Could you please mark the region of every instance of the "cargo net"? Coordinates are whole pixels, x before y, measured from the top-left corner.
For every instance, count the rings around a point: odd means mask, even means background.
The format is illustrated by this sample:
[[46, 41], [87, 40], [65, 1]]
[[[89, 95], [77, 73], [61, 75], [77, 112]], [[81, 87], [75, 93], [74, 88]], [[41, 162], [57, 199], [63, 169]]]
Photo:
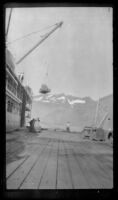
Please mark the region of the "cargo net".
[[51, 91], [46, 84], [42, 84], [40, 89], [39, 92], [43, 94], [49, 93]]

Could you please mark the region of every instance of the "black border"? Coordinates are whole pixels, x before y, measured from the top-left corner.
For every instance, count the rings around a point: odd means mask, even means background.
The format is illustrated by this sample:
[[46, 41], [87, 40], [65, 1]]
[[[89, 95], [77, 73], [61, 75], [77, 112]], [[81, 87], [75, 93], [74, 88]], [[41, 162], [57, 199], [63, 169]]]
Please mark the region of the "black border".
[[[81, 189], [75, 190], [77, 189], [71, 190], [21, 190], [6, 190], [6, 181], [5, 177], [6, 173], [6, 161], [5, 157], [6, 153], [5, 149], [6, 149], [5, 121], [3, 123], [3, 113], [5, 114], [5, 106], [2, 106], [3, 111], [2, 110], [0, 115], [1, 119], [1, 124], [3, 128], [4, 126], [4, 130], [0, 131], [1, 135], [2, 135], [1, 140], [3, 146], [0, 151], [3, 158], [3, 168], [1, 172], [1, 185], [2, 193], [3, 197], [8, 198], [14, 199], [15, 198], [26, 198], [30, 199], [37, 198], [35, 199], [46, 198], [52, 199], [59, 198], [69, 198], [76, 199], [85, 197], [86, 199], [90, 198], [91, 199], [111, 199], [113, 198], [113, 194], [117, 194], [118, 192], [118, 186], [117, 182], [118, 168], [117, 161], [118, 155], [117, 145], [118, 147], [118, 133], [116, 133], [118, 129], [115, 125], [115, 114], [118, 113], [117, 100], [118, 89], [117, 88], [118, 72], [118, 68], [117, 63], [118, 59], [117, 51], [115, 51], [117, 46], [117, 29], [118, 17], [117, 12], [118, 14], [117, 6], [116, 4], [110, 1], [106, 3], [99, 1], [98, 3], [94, 3], [94, 1], [90, 3], [73, 3], [66, 2], [60, 3], [43, 2], [37, 3], [31, 3], [12, 2], [4, 1], [2, 8], [1, 15], [2, 13], [2, 38], [4, 38], [2, 41], [2, 56], [1, 70], [3, 74], [2, 77], [0, 72], [0, 82], [2, 82], [3, 90], [1, 86], [1, 88], [0, 92], [1, 102], [5, 105], [3, 102], [5, 102], [5, 32], [4, 34], [5, 26], [4, 22], [5, 12], [5, 7], [34, 7], [38, 6], [43, 7], [93, 7], [112, 7], [113, 9], [113, 105], [114, 121], [113, 119], [114, 127], [114, 140], [113, 144], [114, 154], [114, 163], [113, 167], [114, 181], [114, 185], [113, 189]], [[5, 120], [5, 116], [4, 114], [4, 118]]]

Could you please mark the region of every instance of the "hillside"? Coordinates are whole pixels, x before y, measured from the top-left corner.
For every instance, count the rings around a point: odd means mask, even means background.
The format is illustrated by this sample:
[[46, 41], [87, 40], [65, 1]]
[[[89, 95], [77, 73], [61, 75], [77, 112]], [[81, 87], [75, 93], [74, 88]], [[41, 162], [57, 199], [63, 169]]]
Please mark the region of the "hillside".
[[[95, 116], [97, 102], [93, 100], [89, 97], [82, 98], [71, 96], [73, 95], [57, 94], [50, 94], [46, 95], [41, 95], [35, 96], [33, 101], [32, 108], [32, 118], [36, 118], [39, 117], [41, 121], [41, 125], [44, 127], [60, 128], [64, 128], [65, 130], [66, 124], [69, 120], [71, 126], [71, 130], [78, 130], [78, 131], [82, 130], [84, 126], [89, 126], [93, 125], [94, 120]], [[112, 128], [113, 120], [113, 97], [114, 96], [110, 95], [100, 99], [99, 110], [97, 118], [97, 124], [99, 125], [102, 119], [103, 119], [106, 112], [107, 110], [108, 114], [107, 119], [106, 118], [105, 122], [103, 126], [105, 130], [106, 129]]]
[[103, 98], [100, 99], [100, 106], [98, 114], [98, 125], [102, 119], [103, 118], [104, 118], [106, 112], [108, 112], [108, 115], [106, 120], [105, 121], [104, 126], [103, 124], [104, 129], [109, 129], [109, 128], [113, 129], [113, 95], [108, 95], [110, 96], [107, 96]]

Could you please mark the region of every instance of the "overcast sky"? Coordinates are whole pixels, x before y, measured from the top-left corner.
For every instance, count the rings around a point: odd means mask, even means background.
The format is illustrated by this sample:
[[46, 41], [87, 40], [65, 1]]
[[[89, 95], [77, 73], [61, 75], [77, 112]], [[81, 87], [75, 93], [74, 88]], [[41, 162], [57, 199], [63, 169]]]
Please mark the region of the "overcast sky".
[[[38, 7], [36, 8], [13, 8], [12, 12], [10, 25], [8, 35], [8, 42], [11, 42], [34, 31], [43, 30], [36, 34], [32, 34], [31, 36], [10, 44], [8, 46], [14, 56], [16, 62], [41, 39], [41, 36], [52, 30], [54, 24], [62, 21], [64, 22], [61, 28], [59, 28], [36, 49], [20, 63], [16, 67], [16, 73], [24, 72], [25, 76], [24, 83], [29, 84], [33, 91], [37, 95], [42, 83], [46, 83], [52, 91], [52, 93], [60, 93], [71, 94], [75, 96], [82, 97], [89, 96], [94, 99], [113, 93], [113, 69], [112, 62], [113, 64], [112, 45], [112, 8], [68, 7]], [[9, 8], [6, 11], [6, 26], [9, 13]], [[46, 72], [48, 72], [48, 76], [46, 79]]]

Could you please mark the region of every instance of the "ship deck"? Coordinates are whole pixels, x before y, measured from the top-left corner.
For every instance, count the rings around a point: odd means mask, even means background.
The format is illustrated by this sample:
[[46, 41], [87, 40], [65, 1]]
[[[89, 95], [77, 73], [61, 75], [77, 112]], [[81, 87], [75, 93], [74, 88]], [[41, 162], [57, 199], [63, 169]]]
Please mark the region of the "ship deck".
[[18, 155], [18, 159], [6, 165], [6, 188], [9, 189], [90, 189], [113, 188], [113, 147], [103, 142], [97, 142], [93, 141], [81, 140], [77, 134], [66, 133], [60, 132], [44, 131], [31, 139], [27, 140], [26, 145], [25, 151]]

